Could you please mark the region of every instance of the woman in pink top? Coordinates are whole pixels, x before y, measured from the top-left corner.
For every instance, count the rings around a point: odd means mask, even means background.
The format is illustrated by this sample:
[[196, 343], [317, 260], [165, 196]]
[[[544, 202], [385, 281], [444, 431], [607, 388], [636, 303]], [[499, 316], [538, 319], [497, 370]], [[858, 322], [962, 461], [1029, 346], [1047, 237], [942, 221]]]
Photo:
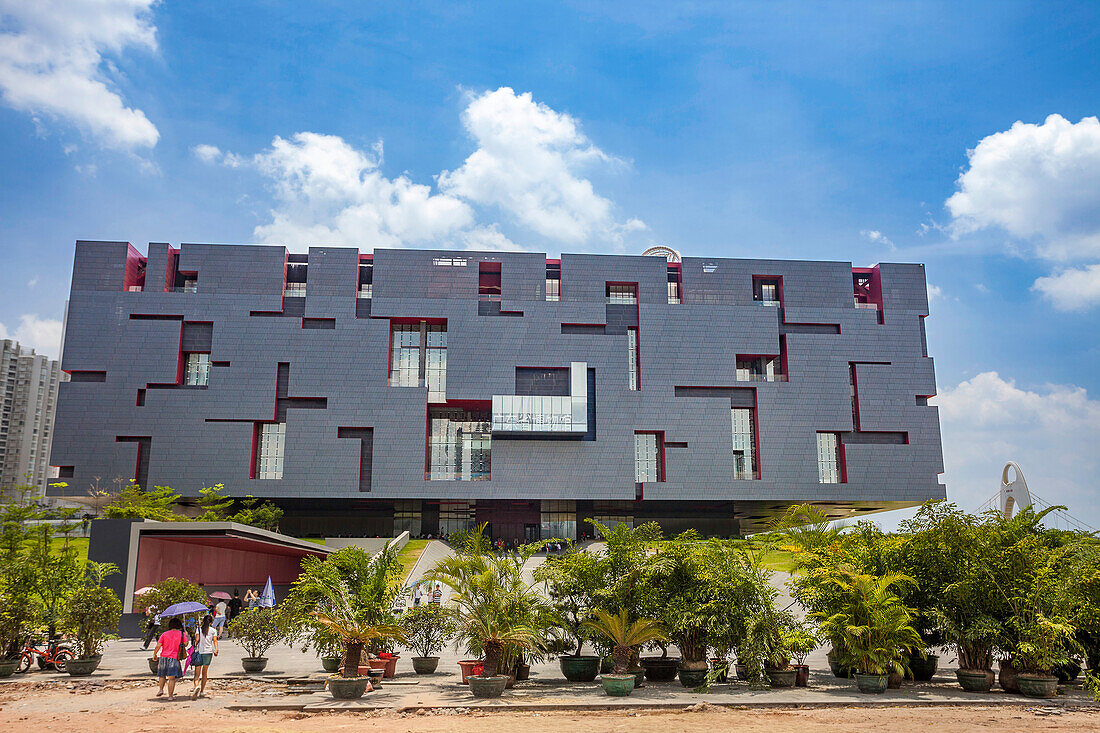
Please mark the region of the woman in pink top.
[[157, 697], [163, 696], [166, 681], [168, 685], [168, 700], [174, 700], [174, 690], [178, 679], [183, 676], [180, 657], [181, 646], [185, 643], [183, 624], [177, 616], [169, 622], [168, 629], [158, 639], [154, 652], [154, 656], [159, 658], [158, 665], [158, 688]]

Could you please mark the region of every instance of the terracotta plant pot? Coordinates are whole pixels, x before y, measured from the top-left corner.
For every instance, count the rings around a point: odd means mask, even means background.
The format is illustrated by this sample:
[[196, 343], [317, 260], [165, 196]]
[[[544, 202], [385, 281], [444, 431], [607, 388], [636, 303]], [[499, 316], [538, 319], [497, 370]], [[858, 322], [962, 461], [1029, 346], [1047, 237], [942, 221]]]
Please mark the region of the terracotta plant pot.
[[527, 681], [530, 676], [530, 664], [516, 664], [514, 671], [514, 676], [516, 681]]
[[458, 662], [461, 672], [461, 684], [468, 684], [468, 678], [472, 673], [474, 667], [482, 663], [478, 660], [462, 660]]
[[399, 659], [400, 655], [395, 654], [384, 660], [386, 663], [385, 668], [385, 678], [394, 678], [396, 671], [396, 666]]
[[439, 662], [439, 657], [412, 657], [414, 672], [419, 675], [433, 674], [437, 669]]
[[569, 655], [559, 657], [559, 662], [562, 673], [569, 682], [589, 682], [594, 681], [599, 673], [601, 658], [597, 656], [581, 656]]
[[348, 678], [338, 677], [330, 677], [327, 681], [327, 686], [330, 693], [334, 699], [348, 700], [360, 698], [369, 688], [371, 684], [369, 679], [365, 677]]
[[999, 670], [998, 681], [1001, 688], [1007, 692], [1020, 693], [1017, 677], [1017, 670], [1011, 660], [1001, 660], [999, 663]]
[[809, 675], [809, 665], [794, 665], [797, 671], [795, 683], [795, 686], [800, 687], [808, 687]]
[[994, 673], [990, 670], [963, 670], [961, 669], [956, 671], [957, 680], [964, 691], [973, 692], [989, 692], [992, 686], [994, 679]]
[[242, 658], [241, 660], [243, 669], [247, 673], [258, 673], [263, 672], [267, 665], [269, 659], [262, 657], [257, 658]]
[[765, 673], [769, 680], [771, 688], [790, 688], [795, 686], [798, 671], [797, 669], [783, 670], [778, 670], [766, 669]]
[[932, 680], [937, 670], [939, 657], [935, 655], [929, 654], [922, 656], [915, 654], [909, 658], [909, 666], [912, 673], [913, 680], [919, 682], [926, 682]]
[[608, 696], [623, 697], [628, 696], [634, 690], [635, 674], [624, 674], [620, 675], [610, 674], [605, 674], [601, 676], [601, 682], [605, 692]]
[[1058, 677], [1051, 675], [1046, 675], [1026, 673], [1018, 673], [1017, 676], [1020, 692], [1025, 696], [1033, 698], [1053, 698], [1057, 696]]
[[321, 657], [321, 661], [324, 671], [331, 673], [337, 672], [340, 669], [341, 657]]
[[472, 675], [468, 677], [468, 682], [474, 697], [481, 698], [496, 698], [501, 696], [508, 682], [508, 676], [503, 675], [489, 676], [476, 676]]
[[880, 675], [855, 673], [855, 678], [858, 690], [863, 693], [874, 694], [881, 694], [886, 691], [888, 682], [888, 675]]
[[78, 677], [91, 675], [99, 666], [101, 659], [101, 655], [97, 655], [86, 659], [69, 659], [66, 664], [66, 670], [70, 676]]
[[646, 679], [652, 682], [670, 682], [676, 678], [679, 666], [680, 658], [666, 657], [647, 657], [640, 660], [641, 666], [645, 669]]

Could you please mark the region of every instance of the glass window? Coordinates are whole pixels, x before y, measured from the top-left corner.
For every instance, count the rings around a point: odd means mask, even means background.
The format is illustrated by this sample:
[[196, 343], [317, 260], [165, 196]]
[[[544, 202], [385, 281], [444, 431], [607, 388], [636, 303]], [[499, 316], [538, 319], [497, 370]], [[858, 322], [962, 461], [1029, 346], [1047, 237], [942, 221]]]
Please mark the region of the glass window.
[[429, 324], [421, 322], [412, 324], [396, 323], [391, 325], [391, 345], [390, 386], [411, 387], [427, 385], [429, 402], [445, 402], [446, 380], [446, 350], [447, 332], [445, 324]]
[[681, 304], [680, 284], [677, 280], [673, 280], [670, 275], [667, 286], [668, 304]]
[[259, 479], [281, 479], [283, 475], [283, 458], [285, 438], [285, 423], [266, 423], [260, 426], [260, 431], [256, 458], [255, 477]]
[[819, 483], [840, 483], [841, 479], [840, 474], [839, 443], [838, 434], [831, 432], [818, 432], [817, 437], [817, 447], [819, 478]]
[[571, 500], [542, 500], [541, 505], [540, 530], [542, 539], [557, 538], [575, 540], [577, 531], [576, 502]]
[[306, 283], [302, 282], [287, 282], [284, 289], [284, 295], [290, 297], [304, 297], [306, 294]]
[[659, 436], [655, 433], [635, 432], [635, 482], [639, 483], [663, 481], [660, 463]]
[[639, 375], [640, 371], [639, 367], [638, 350], [638, 332], [636, 328], [627, 328], [628, 352], [629, 389], [636, 392], [639, 388]]
[[422, 531], [421, 501], [417, 500], [396, 500], [394, 507], [394, 531], [395, 535], [408, 531], [413, 538], [418, 537]]
[[475, 512], [473, 505], [469, 502], [441, 501], [439, 507], [439, 532], [446, 537], [455, 532], [469, 530], [474, 526]]
[[780, 306], [781, 302], [779, 292], [779, 280], [776, 278], [754, 278], [753, 283], [753, 293], [754, 301], [762, 305], [773, 306]]
[[182, 285], [179, 289], [180, 292], [189, 293], [197, 293], [197, 278], [185, 278]]
[[560, 290], [561, 286], [560, 278], [553, 278], [547, 277], [546, 282], [546, 301], [551, 301], [555, 302], [560, 301], [561, 294]]
[[747, 480], [756, 478], [755, 425], [753, 408], [731, 408], [732, 436], [732, 446], [735, 460], [734, 479]]
[[606, 284], [607, 304], [637, 304], [637, 286], [633, 284]]
[[430, 413], [429, 458], [428, 480], [489, 480], [491, 467], [491, 412], [472, 412], [450, 409], [433, 409]]
[[420, 386], [420, 353], [421, 337], [419, 324], [393, 324], [391, 336], [391, 361], [390, 386], [396, 386], [413, 387]]
[[437, 257], [432, 260], [434, 266], [442, 266], [463, 267], [467, 266], [468, 262], [466, 258], [454, 257]]
[[781, 357], [761, 356], [763, 357], [739, 357], [736, 362], [736, 380], [741, 381], [759, 381], [763, 382], [786, 381], [786, 377], [782, 370], [782, 362]]
[[371, 299], [372, 297], [373, 286], [372, 283], [361, 283], [357, 295], [358, 298], [367, 299]]
[[210, 355], [207, 353], [188, 353], [186, 356], [184, 382], [185, 385], [194, 386], [207, 386], [209, 382], [210, 364]]

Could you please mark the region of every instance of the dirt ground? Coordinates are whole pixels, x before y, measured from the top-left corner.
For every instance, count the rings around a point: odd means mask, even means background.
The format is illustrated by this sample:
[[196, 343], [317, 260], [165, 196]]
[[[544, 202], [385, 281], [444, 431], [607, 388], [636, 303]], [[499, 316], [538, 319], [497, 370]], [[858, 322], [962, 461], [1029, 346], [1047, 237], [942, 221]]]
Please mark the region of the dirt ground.
[[181, 708], [136, 710], [124, 713], [19, 713], [0, 709], [0, 730], [28, 730], [40, 727], [53, 731], [97, 731], [157, 733], [164, 731], [194, 731], [236, 733], [372, 730], [379, 733], [434, 732], [534, 731], [567, 730], [578, 733], [668, 733], [672, 731], [743, 731], [747, 733], [773, 733], [778, 730], [813, 731], [877, 731], [903, 733], [934, 730], [938, 733], [952, 733], [977, 730], [1095, 732], [1100, 728], [1100, 712], [1062, 711], [1043, 713], [1023, 708], [847, 708], [785, 711], [729, 710], [705, 706], [700, 710], [678, 712], [490, 713], [475, 712], [426, 714], [422, 713], [318, 714], [269, 712], [191, 711]]
[[148, 682], [123, 682], [105, 685], [16, 685], [0, 687], [0, 731], [34, 730], [128, 733], [153, 733], [200, 730], [204, 733], [302, 732], [369, 730], [381, 733], [414, 733], [567, 730], [571, 733], [669, 733], [673, 731], [742, 731], [749, 733], [836, 731], [962, 733], [972, 731], [1058, 731], [1092, 733], [1100, 729], [1100, 708], [1082, 709], [1019, 705], [939, 707], [856, 707], [784, 710], [730, 709], [701, 704], [685, 711], [559, 712], [490, 712], [462, 710], [362, 713], [238, 712], [223, 709], [235, 701], [255, 701], [265, 694], [264, 685], [256, 682], [219, 683], [213, 697], [194, 701], [183, 698], [171, 703], [155, 696]]

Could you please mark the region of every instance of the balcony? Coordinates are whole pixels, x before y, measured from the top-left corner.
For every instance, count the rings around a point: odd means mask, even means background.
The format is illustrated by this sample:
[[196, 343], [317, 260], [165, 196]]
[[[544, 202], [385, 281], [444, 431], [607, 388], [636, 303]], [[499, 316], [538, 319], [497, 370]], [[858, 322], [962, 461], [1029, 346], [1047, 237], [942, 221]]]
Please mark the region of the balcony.
[[492, 400], [492, 431], [493, 435], [552, 436], [580, 436], [588, 432], [587, 409], [587, 362], [572, 362], [570, 366], [570, 396], [526, 395], [493, 395]]

